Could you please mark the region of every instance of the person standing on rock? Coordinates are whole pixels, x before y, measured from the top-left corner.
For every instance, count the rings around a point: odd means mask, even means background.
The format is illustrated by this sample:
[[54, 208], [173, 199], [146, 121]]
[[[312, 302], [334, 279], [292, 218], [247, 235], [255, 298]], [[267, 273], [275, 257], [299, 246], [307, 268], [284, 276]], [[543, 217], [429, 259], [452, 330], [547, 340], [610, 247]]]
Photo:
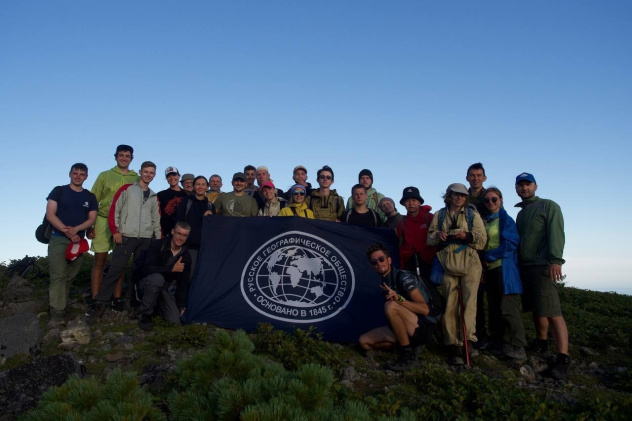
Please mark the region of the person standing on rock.
[[75, 163], [70, 170], [70, 184], [54, 188], [47, 198], [46, 218], [52, 226], [52, 231], [48, 249], [50, 281], [49, 294], [50, 313], [52, 318], [64, 318], [71, 285], [81, 267], [83, 253], [89, 249], [85, 237], [87, 228], [91, 227], [95, 222], [97, 217], [98, 203], [95, 195], [82, 186], [88, 176], [88, 167], [82, 163]]

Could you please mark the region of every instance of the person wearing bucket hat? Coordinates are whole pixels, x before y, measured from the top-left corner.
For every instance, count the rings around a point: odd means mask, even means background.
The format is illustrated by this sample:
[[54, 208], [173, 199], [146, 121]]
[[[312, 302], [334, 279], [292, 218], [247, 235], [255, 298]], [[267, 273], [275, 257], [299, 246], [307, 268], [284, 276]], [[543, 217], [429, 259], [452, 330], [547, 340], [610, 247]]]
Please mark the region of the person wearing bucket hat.
[[418, 274], [427, 278], [429, 277], [431, 263], [436, 253], [436, 248], [427, 245], [427, 237], [428, 229], [433, 217], [432, 212], [432, 207], [428, 205], [423, 205], [424, 201], [417, 187], [410, 186], [403, 189], [401, 203], [406, 208], [407, 212], [397, 227], [396, 232], [400, 241], [400, 267]]
[[194, 188], [193, 186], [195, 177], [195, 175], [190, 173], [186, 173], [181, 176], [180, 182], [182, 186], [182, 188], [188, 196], [189, 195], [194, 194], [193, 192]]
[[444, 342], [449, 351], [448, 363], [452, 365], [465, 365], [463, 347], [466, 351], [465, 358], [469, 363], [469, 358], [478, 355], [472, 346], [477, 340], [475, 326], [478, 287], [481, 279], [482, 267], [477, 250], [483, 250], [486, 244], [487, 236], [483, 222], [475, 208], [468, 206], [468, 190], [463, 184], [454, 183], [449, 185], [443, 198], [446, 206], [435, 213], [428, 232], [428, 244], [438, 246], [437, 256], [443, 275], [433, 272], [430, 277], [435, 283], [440, 282], [446, 299], [446, 308], [444, 316]]
[[158, 200], [160, 205], [160, 214], [161, 212], [160, 222], [161, 228], [163, 233], [170, 233], [176, 223], [175, 214], [179, 204], [188, 194], [179, 186], [180, 176], [179, 172], [176, 167], [170, 166], [165, 170], [165, 176], [170, 187], [157, 193]]
[[[68, 185], [55, 187], [47, 197], [46, 218], [50, 223], [52, 228], [48, 251], [50, 280], [49, 293], [50, 316], [56, 319], [64, 317], [72, 282], [79, 272], [82, 262], [82, 254], [89, 249], [85, 237], [87, 228], [91, 227], [96, 221], [98, 208], [98, 203], [95, 195], [82, 187], [89, 174], [86, 164], [76, 163], [71, 168], [69, 173], [70, 181]], [[71, 254], [67, 253], [70, 247]]]
[[522, 201], [515, 206], [521, 208], [515, 220], [520, 238], [518, 253], [520, 275], [524, 288], [523, 299], [523, 311], [532, 311], [536, 334], [536, 338], [529, 347], [530, 351], [544, 355], [548, 354], [548, 330], [552, 334], [558, 354], [554, 363], [544, 374], [555, 379], [564, 380], [568, 377], [570, 358], [568, 354], [568, 330], [561, 309], [557, 286], [565, 277], [562, 273], [562, 266], [565, 262], [563, 255], [565, 242], [564, 223], [561, 208], [556, 202], [536, 196], [538, 186], [532, 174], [524, 172], [516, 177], [515, 189]]
[[[363, 185], [367, 191], [367, 196], [366, 207], [375, 211], [379, 215], [381, 222], [386, 221], [386, 216], [379, 207], [379, 202], [385, 196], [378, 192], [373, 186], [373, 174], [371, 170], [367, 169], [362, 169], [358, 176], [358, 184]], [[352, 209], [355, 205], [352, 197], [349, 197], [346, 204], [346, 210], [348, 211]]]

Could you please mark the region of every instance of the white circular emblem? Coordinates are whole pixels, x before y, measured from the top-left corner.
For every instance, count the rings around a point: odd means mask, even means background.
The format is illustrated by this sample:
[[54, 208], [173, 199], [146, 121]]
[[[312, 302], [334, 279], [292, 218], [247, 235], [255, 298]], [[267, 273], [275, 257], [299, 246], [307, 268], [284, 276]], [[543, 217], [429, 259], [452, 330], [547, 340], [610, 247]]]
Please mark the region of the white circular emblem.
[[345, 256], [335, 246], [319, 237], [299, 231], [290, 231], [275, 237], [264, 244], [250, 257], [242, 273], [241, 288], [244, 298], [253, 309], [273, 319], [297, 323], [310, 323], [326, 320], [338, 314], [349, 302], [353, 295], [355, 280], [353, 269]]

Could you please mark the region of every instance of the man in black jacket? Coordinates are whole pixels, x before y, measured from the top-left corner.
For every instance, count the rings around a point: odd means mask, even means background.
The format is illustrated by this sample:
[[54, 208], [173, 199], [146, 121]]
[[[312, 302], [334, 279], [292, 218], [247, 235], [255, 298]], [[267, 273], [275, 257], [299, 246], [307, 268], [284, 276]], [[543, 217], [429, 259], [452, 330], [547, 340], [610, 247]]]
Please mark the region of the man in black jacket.
[[154, 240], [148, 250], [142, 270], [143, 277], [139, 284], [139, 289], [142, 299], [140, 307], [141, 317], [139, 325], [142, 330], [149, 331], [154, 327], [151, 318], [154, 313], [158, 313], [166, 320], [173, 323], [180, 324], [180, 318], [186, 309], [189, 284], [189, 274], [191, 267], [191, 257], [185, 244], [190, 233], [191, 226], [183, 220], [176, 223], [170, 235], [161, 240]]

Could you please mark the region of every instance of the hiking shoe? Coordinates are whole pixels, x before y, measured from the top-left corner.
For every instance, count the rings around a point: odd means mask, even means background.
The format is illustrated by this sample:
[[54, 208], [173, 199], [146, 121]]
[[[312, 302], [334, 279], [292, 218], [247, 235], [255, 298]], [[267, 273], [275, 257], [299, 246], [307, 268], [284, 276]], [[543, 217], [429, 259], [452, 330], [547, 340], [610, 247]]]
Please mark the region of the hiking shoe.
[[146, 331], [151, 331], [153, 328], [153, 323], [151, 317], [151, 316], [146, 315], [142, 315], [139, 322], [139, 326], [141, 330]]
[[468, 349], [470, 358], [471, 358], [479, 356], [479, 353], [477, 348], [476, 347], [474, 342], [470, 341], [468, 341]]
[[555, 361], [551, 367], [542, 374], [553, 379], [563, 381], [567, 380], [569, 373], [570, 362], [570, 358], [567, 354], [558, 353]]
[[390, 370], [402, 372], [407, 370], [415, 366], [416, 362], [415, 349], [409, 346], [407, 347], [398, 347], [398, 356], [395, 362], [386, 364], [386, 368]]
[[94, 324], [103, 314], [106, 308], [106, 304], [102, 302], [97, 301], [93, 301], [89, 308], [85, 314], [86, 318], [86, 322], [90, 325]]
[[111, 303], [111, 307], [112, 311], [117, 312], [122, 312], [124, 309], [124, 303], [122, 299], [118, 298], [119, 299], [113, 299]]
[[51, 320], [52, 321], [59, 321], [64, 320], [65, 314], [65, 310], [60, 310], [54, 309], [51, 307], [49, 311], [50, 312]]
[[502, 355], [507, 358], [515, 360], [526, 360], [527, 356], [524, 347], [513, 346], [509, 344], [504, 344], [502, 348]]
[[535, 338], [529, 345], [527, 349], [530, 353], [546, 359], [552, 357], [552, 353], [550, 352], [548, 340]]
[[457, 345], [451, 345], [448, 350], [449, 354], [448, 359], [448, 364], [454, 366], [461, 366], [465, 365], [465, 362], [463, 358], [462, 347], [461, 347]]

